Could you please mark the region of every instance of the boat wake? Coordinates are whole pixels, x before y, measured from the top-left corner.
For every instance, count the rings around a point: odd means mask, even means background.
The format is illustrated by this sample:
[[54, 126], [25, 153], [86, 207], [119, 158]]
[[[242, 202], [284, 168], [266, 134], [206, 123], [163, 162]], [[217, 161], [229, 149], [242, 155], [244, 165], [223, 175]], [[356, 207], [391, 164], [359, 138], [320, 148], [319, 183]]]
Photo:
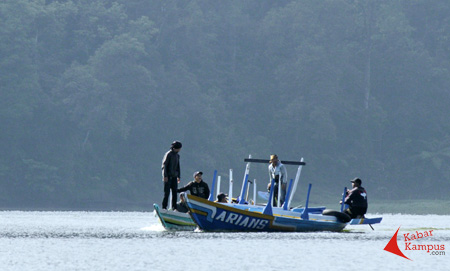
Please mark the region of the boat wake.
[[154, 224], [146, 227], [141, 228], [140, 230], [146, 231], [159, 232], [166, 231], [164, 227], [159, 223], [158, 224]]

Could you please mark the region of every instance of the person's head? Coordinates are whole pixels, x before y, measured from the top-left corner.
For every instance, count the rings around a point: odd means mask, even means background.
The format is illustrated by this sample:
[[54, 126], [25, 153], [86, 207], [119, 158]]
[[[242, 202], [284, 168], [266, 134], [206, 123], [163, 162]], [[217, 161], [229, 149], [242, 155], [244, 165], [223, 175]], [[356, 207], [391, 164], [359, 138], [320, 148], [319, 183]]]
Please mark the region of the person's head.
[[226, 203], [227, 201], [226, 197], [228, 196], [228, 195], [222, 192], [220, 192], [217, 196], [217, 201], [220, 202]]
[[194, 172], [193, 176], [195, 181], [198, 182], [202, 181], [202, 176], [203, 172], [199, 171], [195, 171], [197, 172]]
[[176, 152], [179, 152], [180, 151], [182, 147], [182, 143], [178, 141], [174, 141], [171, 145], [171, 149]]
[[357, 178], [355, 178], [351, 180], [352, 186], [353, 187], [360, 187], [362, 183], [361, 179]]
[[276, 154], [272, 154], [270, 157], [269, 163], [270, 163], [274, 166], [276, 166], [277, 165], [279, 160], [278, 161], [278, 156]]
[[181, 193], [180, 196], [180, 200], [181, 202], [185, 202], [186, 201], [184, 193]]

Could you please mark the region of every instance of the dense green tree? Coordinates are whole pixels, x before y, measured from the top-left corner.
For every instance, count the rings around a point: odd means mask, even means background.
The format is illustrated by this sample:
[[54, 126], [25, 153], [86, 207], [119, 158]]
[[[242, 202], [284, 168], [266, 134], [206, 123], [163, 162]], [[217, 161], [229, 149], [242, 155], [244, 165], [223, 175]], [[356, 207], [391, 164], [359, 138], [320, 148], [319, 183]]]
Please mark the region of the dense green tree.
[[[244, 157], [268, 158], [269, 154], [276, 153], [284, 160], [305, 159], [307, 163], [302, 180], [314, 183], [314, 190], [326, 199], [335, 200], [348, 179], [360, 175], [372, 199], [425, 198], [445, 198], [450, 185], [449, 153], [450, 43], [450, 2], [442, 0], [380, 0], [221, 1], [129, 0], [7, 0], [0, 3], [0, 174], [0, 202], [4, 207], [95, 208], [148, 208], [161, 197], [161, 158], [173, 140], [182, 140], [182, 184], [190, 180], [193, 171], [203, 170], [209, 183], [216, 168], [223, 177], [228, 177], [228, 169], [234, 168], [234, 180], [241, 181]], [[267, 174], [265, 165], [252, 165], [251, 179], [257, 178], [259, 187], [265, 186]], [[292, 178], [295, 168], [288, 168]]]

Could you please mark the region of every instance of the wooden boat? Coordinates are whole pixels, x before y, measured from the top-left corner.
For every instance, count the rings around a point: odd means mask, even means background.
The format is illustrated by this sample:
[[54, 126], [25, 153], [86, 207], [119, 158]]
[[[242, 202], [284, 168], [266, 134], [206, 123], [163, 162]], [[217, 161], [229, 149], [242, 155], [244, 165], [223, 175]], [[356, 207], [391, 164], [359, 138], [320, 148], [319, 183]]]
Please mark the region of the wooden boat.
[[[303, 161], [299, 162], [289, 162], [289, 164], [297, 164], [299, 167], [294, 185], [292, 179], [290, 181], [285, 204], [281, 207], [272, 207], [272, 202], [274, 183], [272, 179], [271, 189], [269, 194], [268, 203], [263, 207], [245, 204], [243, 198], [246, 193], [249, 167], [249, 162], [256, 162], [267, 163], [268, 161], [260, 159], [244, 159], [248, 162], [241, 192], [239, 204], [221, 203], [213, 202], [211, 196], [208, 200], [191, 195], [187, 195], [187, 203], [190, 210], [190, 215], [201, 230], [208, 231], [237, 231], [246, 232], [250, 231], [283, 232], [336, 231], [341, 231], [348, 225], [376, 224], [381, 222], [382, 218], [363, 218], [350, 220], [347, 215], [337, 211], [324, 212], [324, 208], [308, 208], [309, 197], [311, 189], [311, 184], [309, 184], [305, 208], [300, 209], [293, 209], [289, 208], [289, 204], [292, 198], [291, 192], [295, 190], [300, 175], [301, 167], [306, 164]], [[213, 192], [215, 183], [213, 179]]]
[[159, 219], [164, 228], [168, 230], [184, 230], [189, 231], [194, 230], [197, 226], [193, 221], [188, 213], [176, 212], [176, 211], [161, 209], [159, 208], [158, 204], [154, 204], [154, 213]]
[[348, 224], [340, 222], [333, 216], [324, 216], [320, 214], [309, 214], [310, 219], [302, 219], [301, 214], [290, 211], [285, 214], [280, 214], [276, 215], [236, 208], [227, 204], [212, 202], [192, 195], [188, 195], [187, 200], [194, 222], [198, 225], [201, 230], [208, 231], [265, 231], [269, 232], [278, 231], [293, 231], [297, 232], [304, 231], [341, 231]]
[[[154, 213], [159, 219], [161, 223], [166, 230], [180, 230], [187, 231], [194, 230], [198, 225], [193, 221], [191, 217], [188, 213], [184, 213], [168, 210], [160, 209], [158, 204], [154, 204]], [[238, 209], [257, 212], [262, 212], [264, 206], [257, 206], [238, 204], [233, 204], [229, 205]], [[326, 207], [314, 207], [308, 210], [312, 213], [321, 213]], [[296, 208], [291, 211], [301, 213], [305, 208]]]
[[332, 215], [324, 215], [320, 213], [310, 213], [307, 211], [300, 212], [277, 210], [275, 213], [270, 207], [257, 210], [252, 208], [245, 208], [233, 206], [229, 204], [213, 202], [208, 200], [191, 195], [187, 195], [187, 203], [191, 212], [192, 217], [201, 230], [208, 231], [255, 231], [278, 232], [282, 231], [293, 232], [326, 231], [341, 231], [348, 225], [367, 225], [376, 224], [381, 222], [382, 218], [365, 218], [353, 219], [349, 221], [342, 220], [340, 216]]

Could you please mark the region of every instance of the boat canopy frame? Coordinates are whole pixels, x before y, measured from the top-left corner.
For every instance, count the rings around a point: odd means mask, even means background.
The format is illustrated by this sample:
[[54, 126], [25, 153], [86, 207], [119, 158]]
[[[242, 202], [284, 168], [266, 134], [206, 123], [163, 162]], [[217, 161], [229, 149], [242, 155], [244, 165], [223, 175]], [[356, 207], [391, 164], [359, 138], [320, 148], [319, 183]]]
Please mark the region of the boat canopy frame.
[[[297, 165], [298, 167], [296, 174], [296, 177], [293, 183], [289, 182], [288, 192], [290, 192], [287, 198], [282, 206], [280, 206], [280, 196], [278, 199], [277, 206], [279, 207], [283, 207], [285, 210], [289, 210], [290, 206], [293, 196], [296, 191], [297, 187], [300, 177], [302, 167], [306, 165], [303, 158], [299, 161], [279, 161], [285, 165]], [[241, 190], [241, 201], [242, 201], [246, 191], [248, 183], [247, 184], [250, 167], [250, 163], [260, 163], [267, 164], [271, 161], [268, 159], [258, 159], [252, 158], [250, 154], [248, 158], [244, 158], [244, 162], [247, 163], [245, 172], [244, 179]], [[278, 194], [282, 193], [281, 192], [281, 185], [279, 188]], [[269, 198], [268, 204], [271, 204], [271, 198]]]

